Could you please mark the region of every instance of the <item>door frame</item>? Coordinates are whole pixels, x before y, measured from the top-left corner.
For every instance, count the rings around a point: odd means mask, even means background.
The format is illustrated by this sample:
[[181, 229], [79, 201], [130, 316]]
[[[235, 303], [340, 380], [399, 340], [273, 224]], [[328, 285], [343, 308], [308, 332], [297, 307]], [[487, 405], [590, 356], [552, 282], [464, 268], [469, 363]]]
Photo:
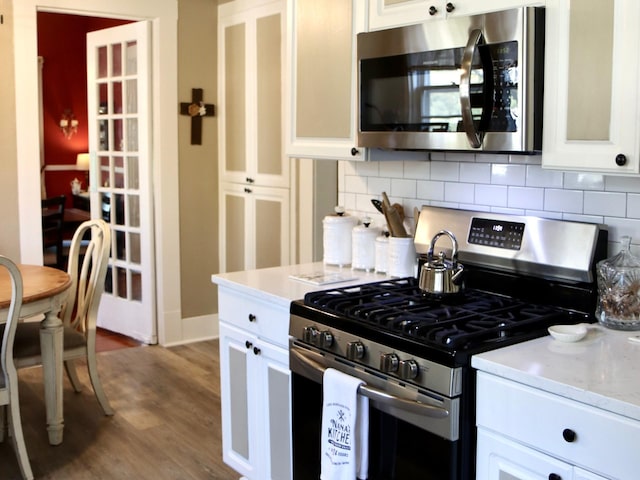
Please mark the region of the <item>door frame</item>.
[[17, 160], [18, 176], [18, 195], [21, 263], [42, 264], [41, 224], [32, 220], [40, 217], [40, 148], [35, 119], [40, 109], [38, 100], [37, 11], [138, 20], [150, 20], [152, 24], [152, 111], [153, 205], [155, 248], [155, 276], [158, 342], [163, 345], [183, 342], [180, 290], [178, 151], [177, 78], [177, 30], [178, 10], [176, 0], [112, 0], [108, 3], [101, 0], [13, 0], [13, 10]]

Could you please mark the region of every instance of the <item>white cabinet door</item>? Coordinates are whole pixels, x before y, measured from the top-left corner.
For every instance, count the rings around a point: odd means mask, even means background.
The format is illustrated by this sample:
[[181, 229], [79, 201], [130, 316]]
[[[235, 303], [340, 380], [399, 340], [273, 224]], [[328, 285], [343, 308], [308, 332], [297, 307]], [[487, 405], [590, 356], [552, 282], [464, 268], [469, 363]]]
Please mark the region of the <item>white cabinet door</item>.
[[220, 189], [220, 272], [247, 270], [285, 265], [289, 264], [290, 240], [290, 189], [228, 183], [222, 183]]
[[366, 29], [366, 2], [362, 0], [287, 0], [287, 81], [287, 110], [286, 123], [287, 129], [286, 152], [288, 156], [300, 158], [362, 160], [365, 156], [365, 150], [356, 148], [357, 109], [356, 72], [356, 34]]
[[284, 109], [283, 104], [284, 49], [285, 9], [284, 0], [267, 2], [228, 2], [219, 7], [218, 49], [219, 63], [219, 136], [220, 181], [276, 187], [289, 187], [289, 161], [284, 153], [283, 118]]
[[573, 467], [570, 465], [543, 454], [535, 450], [509, 440], [485, 429], [479, 427], [477, 435], [477, 457], [476, 480], [569, 480], [573, 478]]
[[455, 16], [461, 16], [472, 15], [515, 8], [528, 5], [544, 5], [544, 0], [496, 0], [480, 2], [476, 0], [389, 0], [369, 0], [369, 29], [374, 30], [395, 27], [433, 20], [439, 20]]
[[259, 430], [256, 426], [255, 414], [250, 407], [250, 403], [256, 396], [258, 392], [257, 386], [251, 377], [256, 374], [251, 367], [253, 359], [250, 349], [253, 338], [240, 330], [220, 322], [221, 413], [223, 446], [223, 461], [235, 470], [249, 478], [255, 478], [257, 455], [255, 444]]
[[640, 3], [636, 0], [548, 0], [546, 6], [545, 90], [542, 167], [555, 169], [589, 171], [622, 175], [636, 174], [640, 172], [638, 123], [639, 115], [639, 100], [640, 30], [637, 25], [640, 14]]
[[262, 340], [221, 320], [220, 328], [221, 407], [223, 442], [223, 461], [250, 480], [291, 480], [291, 429], [290, 372], [288, 368], [288, 351]]

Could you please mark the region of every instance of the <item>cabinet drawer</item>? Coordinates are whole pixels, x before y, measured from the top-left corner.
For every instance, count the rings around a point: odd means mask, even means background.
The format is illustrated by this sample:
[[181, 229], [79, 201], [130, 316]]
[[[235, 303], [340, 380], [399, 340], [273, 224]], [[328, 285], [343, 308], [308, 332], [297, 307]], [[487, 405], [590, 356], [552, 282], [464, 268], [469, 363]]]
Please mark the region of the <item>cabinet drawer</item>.
[[477, 424], [572, 464], [611, 478], [621, 479], [634, 478], [637, 468], [637, 440], [640, 436], [640, 423], [630, 419], [482, 372], [478, 372], [477, 383]]
[[280, 346], [288, 348], [289, 309], [270, 304], [260, 298], [238, 292], [219, 288], [219, 318], [224, 321], [243, 329], [263, 339]]

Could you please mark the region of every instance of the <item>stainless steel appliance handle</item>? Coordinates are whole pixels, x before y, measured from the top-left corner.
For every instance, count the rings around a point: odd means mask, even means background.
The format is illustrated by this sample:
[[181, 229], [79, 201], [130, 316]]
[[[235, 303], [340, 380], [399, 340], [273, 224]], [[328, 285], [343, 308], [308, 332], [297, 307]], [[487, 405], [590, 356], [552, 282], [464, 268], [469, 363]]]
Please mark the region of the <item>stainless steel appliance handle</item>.
[[[358, 390], [358, 393], [372, 400], [409, 412], [434, 418], [446, 418], [451, 414], [446, 409], [400, 398], [373, 387], [366, 385], [361, 385]], [[300, 361], [300, 366], [304, 368], [305, 373], [310, 378], [318, 383], [322, 383], [322, 377], [326, 368], [314, 360], [307, 357], [299, 350], [292, 348], [289, 353]]]
[[470, 34], [467, 45], [465, 47], [461, 63], [461, 70], [462, 70], [459, 89], [460, 93], [460, 101], [461, 105], [462, 121], [467, 138], [472, 148], [477, 148], [481, 147], [483, 136], [482, 132], [475, 129], [472, 113], [470, 87], [473, 57], [478, 45], [484, 41], [482, 33], [480, 29], [473, 29]]

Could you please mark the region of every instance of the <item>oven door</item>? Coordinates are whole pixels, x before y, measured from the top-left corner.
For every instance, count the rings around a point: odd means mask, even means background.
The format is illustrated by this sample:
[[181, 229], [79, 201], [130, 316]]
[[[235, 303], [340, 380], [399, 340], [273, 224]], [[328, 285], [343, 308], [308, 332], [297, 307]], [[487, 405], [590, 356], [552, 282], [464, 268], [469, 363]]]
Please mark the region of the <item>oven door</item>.
[[369, 480], [451, 480], [459, 478], [460, 444], [458, 438], [458, 399], [452, 399], [411, 387], [377, 372], [372, 372], [346, 360], [292, 340], [290, 344], [290, 368], [292, 372], [292, 398], [293, 462], [294, 480], [317, 480], [320, 476], [320, 446], [322, 411], [322, 378], [325, 368], [333, 368], [366, 381], [366, 386], [359, 391], [370, 399], [369, 450]]

